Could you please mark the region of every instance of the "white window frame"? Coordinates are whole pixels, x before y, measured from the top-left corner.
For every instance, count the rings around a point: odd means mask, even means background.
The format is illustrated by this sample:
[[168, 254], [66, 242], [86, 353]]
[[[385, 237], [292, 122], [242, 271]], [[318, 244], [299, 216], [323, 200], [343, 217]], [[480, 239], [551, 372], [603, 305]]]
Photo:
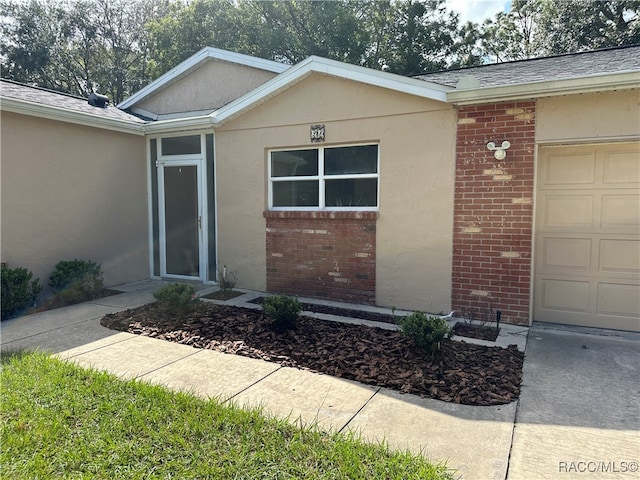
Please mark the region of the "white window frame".
[[[380, 200], [380, 147], [378, 143], [372, 142], [352, 144], [313, 146], [294, 148], [287, 148], [269, 149], [267, 157], [269, 186], [268, 187], [268, 200], [269, 210], [274, 211], [378, 211]], [[324, 153], [326, 149], [346, 148], [357, 146], [377, 146], [376, 173], [335, 175], [324, 175]], [[344, 207], [333, 206], [327, 207], [325, 204], [325, 183], [327, 180], [360, 179], [367, 179], [373, 178], [377, 180], [377, 189], [376, 193], [377, 205], [360, 207], [356, 206], [342, 206]], [[305, 150], [318, 150], [318, 175], [306, 176], [294, 176], [272, 177], [272, 153], [276, 152], [291, 151], [303, 151]], [[273, 184], [285, 181], [315, 181], [319, 182], [319, 205], [310, 207], [306, 206], [299, 207], [295, 206], [286, 206], [282, 207], [273, 205]]]

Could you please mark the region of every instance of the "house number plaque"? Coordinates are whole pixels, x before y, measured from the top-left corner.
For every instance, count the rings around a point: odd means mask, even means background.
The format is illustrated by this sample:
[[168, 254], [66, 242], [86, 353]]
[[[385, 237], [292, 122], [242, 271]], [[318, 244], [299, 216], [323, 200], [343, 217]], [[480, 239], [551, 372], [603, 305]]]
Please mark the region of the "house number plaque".
[[320, 143], [325, 141], [325, 124], [319, 124], [317, 125], [311, 125], [310, 130], [310, 141], [313, 143]]

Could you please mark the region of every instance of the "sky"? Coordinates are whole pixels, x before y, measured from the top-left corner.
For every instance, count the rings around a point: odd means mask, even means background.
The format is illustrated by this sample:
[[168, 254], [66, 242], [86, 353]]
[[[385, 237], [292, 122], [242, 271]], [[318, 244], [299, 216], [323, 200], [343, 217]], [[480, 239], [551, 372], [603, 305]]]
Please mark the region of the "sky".
[[496, 13], [509, 10], [511, 2], [510, 0], [446, 0], [446, 4], [449, 10], [453, 10], [460, 14], [460, 20], [462, 24], [470, 21], [481, 24], [486, 18], [493, 18]]

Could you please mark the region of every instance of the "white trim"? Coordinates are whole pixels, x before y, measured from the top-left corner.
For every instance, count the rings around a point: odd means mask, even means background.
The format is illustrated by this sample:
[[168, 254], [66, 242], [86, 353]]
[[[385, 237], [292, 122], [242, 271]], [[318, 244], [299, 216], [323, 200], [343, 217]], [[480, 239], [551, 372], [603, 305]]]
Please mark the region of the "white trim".
[[454, 89], [428, 82], [345, 63], [320, 57], [311, 56], [241, 97], [233, 101], [211, 114], [213, 124], [217, 127], [251, 109], [296, 84], [311, 74], [316, 73], [350, 80], [438, 101], [446, 102], [446, 94]]
[[[203, 177], [203, 158], [198, 159], [184, 158], [180, 159], [176, 158], [171, 160], [164, 159], [158, 162], [158, 219], [159, 227], [160, 265], [160, 274], [162, 278], [169, 278], [193, 280], [197, 279], [204, 282], [206, 275], [206, 269], [202, 267], [206, 262], [206, 252], [204, 246], [205, 239], [203, 221], [203, 191], [202, 187]], [[172, 274], [167, 273], [166, 258], [167, 253], [166, 236], [166, 219], [165, 202], [164, 179], [164, 167], [179, 167], [181, 166], [192, 166], [196, 168], [197, 201], [198, 205], [197, 211], [198, 215], [198, 256], [199, 254], [198, 276], [192, 276]]]
[[125, 109], [146, 98], [152, 95], [196, 69], [205, 62], [212, 59], [243, 65], [276, 73], [280, 73], [291, 67], [289, 65], [269, 60], [233, 52], [212, 47], [205, 47], [134, 94], [119, 104], [118, 108]]
[[[267, 150], [268, 211], [310, 211], [314, 212], [325, 211], [379, 211], [380, 197], [379, 193], [380, 183], [380, 142], [365, 142], [334, 145], [313, 145], [297, 148], [275, 148]], [[327, 149], [354, 147], [360, 146], [377, 146], [376, 173], [355, 174], [325, 175], [324, 166], [325, 168], [324, 154]], [[326, 206], [325, 189], [327, 181], [344, 179], [377, 179], [376, 206]], [[316, 175], [293, 176], [272, 177], [272, 153], [277, 152], [302, 151], [307, 150], [318, 150], [318, 171]], [[293, 181], [313, 181], [318, 183], [318, 206], [273, 206], [273, 183]]]
[[570, 95], [606, 91], [631, 89], [640, 87], [640, 71], [635, 70], [593, 75], [567, 79], [548, 81], [531, 82], [518, 84], [476, 88], [451, 91], [447, 93], [447, 102], [457, 105], [465, 105], [543, 97], [547, 96]]
[[145, 124], [136, 122], [99, 116], [84, 112], [43, 104], [7, 97], [2, 97], [0, 104], [0, 110], [26, 115], [98, 128], [143, 136], [145, 134], [144, 129]]

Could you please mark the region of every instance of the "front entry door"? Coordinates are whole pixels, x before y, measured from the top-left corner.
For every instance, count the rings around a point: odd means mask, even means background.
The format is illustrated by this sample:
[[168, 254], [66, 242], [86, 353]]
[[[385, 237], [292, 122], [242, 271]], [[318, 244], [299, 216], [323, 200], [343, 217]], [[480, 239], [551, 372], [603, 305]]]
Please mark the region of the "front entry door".
[[161, 275], [165, 277], [188, 278], [202, 278], [202, 207], [200, 189], [201, 174], [199, 162], [167, 161], [161, 163], [159, 170], [160, 249], [160, 259]]

